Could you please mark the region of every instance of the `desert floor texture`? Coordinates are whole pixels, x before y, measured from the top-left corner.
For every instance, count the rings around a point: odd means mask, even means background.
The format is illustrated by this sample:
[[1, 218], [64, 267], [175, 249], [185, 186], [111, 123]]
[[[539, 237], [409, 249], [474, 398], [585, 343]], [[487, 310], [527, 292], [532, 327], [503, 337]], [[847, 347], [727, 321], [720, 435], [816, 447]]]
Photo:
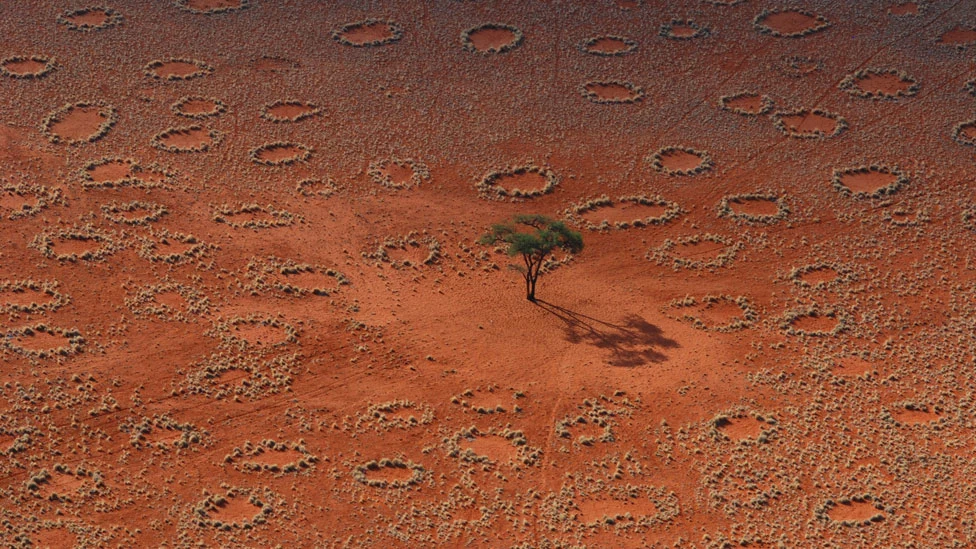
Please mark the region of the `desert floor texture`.
[[[31, 0], [0, 3], [0, 225], [0, 547], [482, 547], [486, 548], [961, 547], [976, 544], [976, 381], [976, 192], [974, 188], [976, 8], [968, 1], [603, 0], [511, 1], [118, 0], [94, 6], [72, 0]], [[540, 213], [564, 220], [585, 234], [582, 254], [554, 256], [531, 304], [502, 250], [476, 243], [489, 225], [517, 213]]]

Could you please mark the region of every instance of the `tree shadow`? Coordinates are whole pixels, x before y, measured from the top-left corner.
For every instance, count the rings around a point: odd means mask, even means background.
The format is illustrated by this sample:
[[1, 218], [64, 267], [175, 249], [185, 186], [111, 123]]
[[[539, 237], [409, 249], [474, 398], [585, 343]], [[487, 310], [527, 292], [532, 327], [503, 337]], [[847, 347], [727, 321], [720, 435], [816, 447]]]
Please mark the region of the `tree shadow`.
[[629, 314], [616, 324], [600, 320], [538, 299], [535, 303], [541, 308], [557, 317], [565, 323], [564, 330], [566, 340], [572, 343], [584, 343], [610, 351], [609, 365], [621, 367], [636, 367], [651, 363], [661, 363], [669, 358], [661, 350], [681, 347], [678, 342], [663, 335], [663, 331], [637, 314]]

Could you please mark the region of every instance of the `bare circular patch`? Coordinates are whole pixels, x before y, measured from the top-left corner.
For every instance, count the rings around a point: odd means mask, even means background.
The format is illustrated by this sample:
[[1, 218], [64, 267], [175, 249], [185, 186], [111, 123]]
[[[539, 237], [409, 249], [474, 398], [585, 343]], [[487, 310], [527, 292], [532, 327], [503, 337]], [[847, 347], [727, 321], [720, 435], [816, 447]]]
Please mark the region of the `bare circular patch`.
[[87, 261], [100, 261], [113, 254], [124, 247], [123, 243], [118, 242], [113, 235], [90, 225], [42, 232], [33, 239], [30, 246], [36, 249], [46, 257], [72, 263], [82, 260]]
[[212, 15], [240, 11], [246, 9], [250, 6], [250, 0], [175, 0], [175, 4], [184, 11], [197, 14]]
[[847, 121], [840, 115], [819, 109], [809, 109], [803, 108], [790, 111], [778, 112], [772, 115], [776, 128], [789, 137], [819, 139], [840, 136], [848, 127]]
[[692, 20], [674, 19], [660, 27], [659, 35], [668, 39], [675, 40], [689, 40], [708, 36], [711, 32], [709, 28], [698, 24]]
[[755, 224], [771, 224], [786, 219], [791, 212], [785, 199], [777, 193], [762, 192], [756, 193], [733, 195], [723, 197], [718, 206], [718, 217], [729, 218]]
[[300, 195], [310, 197], [314, 196], [321, 197], [328, 197], [340, 190], [338, 186], [331, 178], [319, 179], [310, 178], [301, 180], [296, 186], [296, 190]]
[[517, 198], [532, 198], [546, 194], [552, 191], [559, 182], [558, 176], [549, 168], [532, 165], [528, 165], [514, 168], [510, 167], [491, 171], [478, 182], [477, 187], [480, 197], [499, 199], [506, 197]]
[[876, 498], [869, 494], [842, 498], [836, 501], [828, 500], [816, 508], [814, 513], [819, 521], [836, 523], [846, 527], [866, 526], [885, 520], [885, 508]]
[[675, 202], [668, 201], [659, 196], [622, 196], [614, 200], [604, 196], [571, 206], [566, 212], [567, 217], [573, 222], [590, 230], [624, 229], [664, 224], [678, 217], [683, 212]]
[[461, 33], [461, 43], [465, 50], [477, 53], [486, 54], [502, 53], [513, 50], [521, 44], [524, 38], [522, 31], [516, 27], [509, 25], [497, 23], [488, 23], [467, 29]]
[[715, 269], [729, 265], [742, 247], [742, 243], [733, 241], [726, 237], [716, 234], [704, 233], [671, 239], [667, 239], [658, 247], [648, 252], [646, 258], [660, 265], [669, 265], [676, 270], [681, 268], [694, 269]]
[[84, 32], [89, 32], [107, 29], [117, 26], [123, 22], [123, 18], [122, 14], [111, 8], [100, 6], [93, 6], [79, 9], [66, 11], [57, 17], [57, 21], [72, 30]]
[[252, 149], [249, 153], [249, 158], [255, 163], [267, 166], [278, 166], [289, 165], [298, 162], [306, 162], [311, 156], [312, 152], [311, 148], [302, 144], [282, 141], [276, 141]]
[[815, 306], [811, 306], [787, 311], [780, 320], [780, 328], [786, 333], [790, 335], [821, 337], [837, 335], [849, 329], [850, 319], [849, 315], [838, 309], [825, 309]]
[[621, 56], [631, 53], [637, 50], [639, 44], [634, 40], [626, 37], [615, 35], [602, 35], [589, 38], [580, 43], [579, 48], [582, 52], [587, 54], [606, 57]]
[[399, 24], [391, 20], [371, 19], [346, 24], [333, 31], [332, 35], [334, 40], [344, 45], [356, 47], [372, 47], [381, 46], [393, 43], [401, 39], [403, 35], [403, 29]]
[[430, 172], [426, 165], [419, 161], [411, 159], [401, 159], [393, 157], [376, 162], [371, 163], [367, 173], [374, 182], [391, 189], [404, 189], [418, 186], [424, 181], [430, 179]]
[[222, 140], [223, 134], [216, 130], [210, 130], [198, 125], [179, 127], [171, 127], [154, 136], [151, 141], [152, 146], [161, 150], [177, 153], [204, 152], [208, 151]]
[[906, 185], [909, 181], [908, 175], [897, 167], [890, 167], [882, 165], [870, 165], [844, 169], [835, 169], [832, 178], [833, 187], [843, 195], [855, 198], [881, 198], [893, 194]]
[[227, 111], [227, 106], [221, 101], [214, 98], [199, 96], [184, 96], [171, 106], [171, 110], [176, 115], [194, 119], [202, 119], [219, 116]]
[[172, 264], [181, 264], [205, 256], [208, 252], [216, 247], [202, 242], [192, 235], [174, 232], [164, 229], [157, 232], [151, 232], [151, 238], [141, 238], [141, 245], [138, 251], [139, 256], [152, 262], [162, 262]]
[[76, 145], [95, 142], [105, 136], [118, 120], [118, 115], [115, 108], [101, 101], [84, 101], [65, 105], [47, 115], [43, 120], [41, 126], [41, 131], [51, 143], [60, 144]]
[[953, 140], [960, 144], [968, 146], [976, 146], [976, 119], [966, 121], [958, 124], [953, 128], [952, 135]]
[[670, 176], [693, 176], [711, 170], [714, 165], [710, 156], [707, 152], [680, 146], [668, 146], [660, 149], [654, 153], [647, 159], [655, 170]]
[[776, 37], [795, 38], [803, 37], [823, 30], [829, 27], [830, 23], [825, 17], [802, 9], [776, 9], [774, 10], [764, 10], [754, 18], [754, 25], [760, 33]]
[[134, 201], [125, 203], [114, 202], [102, 205], [101, 209], [105, 218], [116, 223], [131, 225], [147, 225], [158, 220], [163, 216], [169, 213], [167, 208], [161, 204], [142, 201]]
[[638, 102], [643, 98], [644, 92], [641, 88], [629, 82], [613, 80], [605, 81], [591, 81], [584, 84], [580, 87], [580, 92], [583, 97], [594, 103], [601, 104], [629, 104]]
[[6, 331], [3, 336], [2, 347], [25, 356], [44, 359], [56, 356], [66, 356], [78, 353], [86, 341], [77, 330], [52, 327], [41, 324], [36, 324]]
[[976, 28], [964, 25], [957, 25], [942, 34], [937, 42], [939, 45], [951, 46], [962, 49], [967, 47], [976, 43]]
[[697, 329], [716, 332], [730, 332], [739, 330], [752, 326], [758, 319], [758, 314], [748, 298], [743, 296], [735, 297], [724, 295], [707, 295], [700, 298], [695, 298], [690, 296], [670, 302], [669, 308], [677, 313], [679, 319], [688, 322]]
[[912, 96], [916, 94], [920, 88], [920, 84], [906, 73], [896, 69], [869, 68], [860, 70], [844, 78], [839, 84], [839, 88], [856, 97], [875, 99], [894, 99]]
[[778, 71], [786, 76], [797, 78], [803, 77], [823, 69], [823, 61], [805, 56], [792, 55], [781, 57], [776, 67]]
[[216, 209], [212, 217], [215, 222], [223, 223], [236, 228], [268, 228], [292, 225], [299, 217], [287, 211], [277, 210], [270, 206], [264, 207], [254, 204], [248, 204], [239, 207], [223, 206]]
[[744, 91], [734, 94], [720, 97], [720, 107], [724, 110], [747, 116], [755, 116], [767, 114], [772, 110], [774, 104], [772, 99], [768, 96], [753, 92]]
[[28, 56], [14, 56], [5, 58], [0, 61], [0, 74], [13, 78], [22, 79], [35, 79], [43, 77], [50, 73], [56, 68], [56, 64], [52, 57], [42, 55], [32, 55]]
[[66, 204], [61, 188], [50, 189], [44, 186], [25, 183], [15, 185], [3, 185], [0, 189], [0, 216], [10, 220], [14, 220], [32, 216], [53, 205], [62, 205]]
[[423, 480], [427, 473], [423, 466], [415, 463], [398, 459], [388, 459], [384, 458], [377, 461], [371, 461], [355, 467], [352, 474], [354, 479], [361, 483], [371, 487], [401, 489], [417, 484]]
[[279, 100], [264, 106], [261, 111], [261, 117], [267, 121], [279, 123], [296, 122], [318, 115], [322, 113], [322, 109], [313, 103], [297, 100]]
[[183, 81], [197, 78], [213, 73], [215, 69], [206, 62], [189, 58], [167, 58], [152, 61], [145, 66], [143, 70], [146, 75], [154, 79], [164, 81]]

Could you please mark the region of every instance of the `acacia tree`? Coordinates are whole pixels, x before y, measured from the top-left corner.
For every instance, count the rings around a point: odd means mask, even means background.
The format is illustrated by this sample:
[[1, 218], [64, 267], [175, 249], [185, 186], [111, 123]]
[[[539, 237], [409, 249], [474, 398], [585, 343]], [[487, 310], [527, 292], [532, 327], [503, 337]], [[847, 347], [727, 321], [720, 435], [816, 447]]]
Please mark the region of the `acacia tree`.
[[537, 281], [547, 257], [557, 249], [574, 254], [579, 253], [583, 248], [582, 234], [568, 228], [563, 222], [536, 214], [518, 214], [508, 221], [492, 225], [490, 231], [479, 239], [480, 244], [489, 244], [504, 243], [508, 245], [506, 252], [511, 257], [521, 255], [524, 264], [509, 266], [523, 275], [526, 287], [526, 298], [530, 301], [536, 301], [535, 293]]

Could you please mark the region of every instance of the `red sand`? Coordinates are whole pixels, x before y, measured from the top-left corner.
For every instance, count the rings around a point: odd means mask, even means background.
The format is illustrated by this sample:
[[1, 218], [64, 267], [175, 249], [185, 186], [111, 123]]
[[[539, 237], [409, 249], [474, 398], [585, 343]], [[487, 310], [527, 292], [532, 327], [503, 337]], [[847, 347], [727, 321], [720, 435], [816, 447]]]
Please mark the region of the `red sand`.
[[[972, 118], [972, 97], [962, 88], [971, 70], [972, 14], [967, 2], [927, 3], [919, 16], [891, 17], [898, 2], [831, 2], [814, 7], [836, 27], [798, 40], [769, 38], [752, 24], [757, 14], [787, 3], [636, 2], [526, 2], [370, 3], [254, 0], [246, 10], [208, 16], [181, 11], [174, 1], [116, 3], [125, 23], [86, 34], [57, 23], [64, 1], [5, 2], [0, 25], [6, 56], [51, 55], [59, 68], [41, 79], [0, 78], [0, 174], [4, 214], [42, 196], [10, 194], [18, 184], [61, 189], [64, 199], [31, 216], [3, 220], [2, 280], [52, 282], [70, 301], [57, 309], [3, 314], [4, 332], [39, 324], [80, 332], [85, 342], [76, 354], [38, 358], [17, 345], [46, 352], [66, 339], [50, 335], [0, 341], [0, 544], [117, 547], [532, 548], [755, 547], [960, 547], [973, 545], [972, 409], [976, 263], [972, 224], [973, 149], [952, 140], [953, 127]], [[586, 248], [539, 279], [538, 304], [525, 301], [516, 259], [476, 242], [491, 224], [516, 213], [539, 213], [577, 223], [572, 206], [602, 196], [660, 196], [683, 209], [672, 223], [612, 231], [582, 230]], [[851, 127], [833, 139], [786, 139], [769, 116], [739, 116], [716, 101], [745, 90], [768, 96], [782, 113], [807, 108], [843, 115]], [[79, 146], [54, 145], [42, 132], [44, 116], [77, 101], [101, 101], [117, 109], [119, 122], [102, 140]], [[668, 304], [709, 295], [745, 296], [759, 317], [751, 325], [730, 333], [697, 329]], [[831, 188], [833, 171], [874, 162], [901, 167], [912, 183], [883, 200], [854, 200]], [[836, 86], [850, 72], [869, 67], [904, 68], [922, 87], [910, 101], [861, 101]], [[170, 108], [186, 96], [218, 97], [228, 109], [195, 135], [173, 135], [167, 143], [192, 147], [220, 131], [220, 146], [192, 155], [154, 148], [153, 135], [189, 123]], [[478, 182], [494, 169], [546, 165], [560, 180], [551, 193], [530, 198], [479, 195]], [[320, 460], [299, 471], [256, 471], [226, 457], [245, 444], [269, 440], [305, 447]], [[111, 236], [115, 253], [93, 262], [45, 258], [40, 236], [84, 232], [86, 226]], [[722, 198], [761, 191], [785, 197], [791, 216], [768, 227], [718, 215]], [[492, 21], [516, 25], [525, 33], [525, 45], [499, 56], [472, 55], [458, 41], [463, 30]], [[437, 261], [408, 268], [368, 257], [386, 237], [411, 234], [440, 242]], [[333, 29], [369, 18], [398, 21], [404, 38], [381, 48], [348, 48], [332, 39]], [[671, 143], [709, 152], [715, 164], [705, 177], [677, 178], [656, 170], [649, 156]], [[379, 185], [367, 174], [371, 162], [410, 157], [428, 166], [431, 178], [406, 193]], [[294, 222], [271, 230], [241, 229], [213, 219], [222, 206], [248, 204], [295, 213]], [[803, 336], [781, 326], [788, 313], [810, 307], [844, 313], [848, 329], [837, 335]], [[151, 59], [205, 59], [215, 70], [206, 78], [162, 82], [142, 72]], [[644, 90], [644, 100], [629, 106], [595, 104], [581, 97], [581, 83], [627, 81]], [[138, 201], [162, 204], [170, 213], [149, 225], [124, 226], [106, 219], [101, 206]], [[305, 162], [267, 167], [248, 158], [254, 148], [278, 141], [303, 144], [317, 151]], [[308, 100], [330, 114], [293, 124], [264, 121], [261, 110], [285, 97]], [[674, 265], [674, 257], [703, 264], [730, 249], [710, 241], [665, 249], [666, 262], [651, 257], [663, 242], [711, 234], [737, 244], [735, 260], [715, 268]], [[196, 511], [207, 498], [243, 489], [269, 505], [253, 527], [220, 530], [206, 520], [252, 519], [262, 511], [241, 494], [207, 517]], [[602, 58], [578, 50], [586, 39], [619, 33], [641, 45], [629, 55]], [[100, 475], [51, 479], [71, 491], [71, 501], [53, 500], [48, 482], [29, 490], [31, 477], [60, 464]], [[657, 33], [673, 17], [691, 17], [713, 31], [708, 40], [669, 41]], [[141, 170], [119, 161], [92, 170], [96, 182], [151, 177], [166, 187], [83, 185], [87, 163], [114, 157], [138, 159]], [[349, 284], [321, 275], [254, 271], [271, 258], [339, 270]], [[162, 256], [194, 247], [162, 231], [199, 237], [207, 253], [175, 262], [146, 260], [146, 241]], [[623, 204], [586, 213], [584, 221], [643, 219], [656, 210]], [[150, 447], [131, 444], [131, 432], [143, 420], [178, 423], [198, 435], [184, 439], [180, 428], [152, 428]], [[461, 444], [490, 459], [474, 463], [451, 454], [451, 434], [474, 428], [486, 435]], [[360, 466], [386, 457], [423, 466], [362, 472], [386, 488], [362, 482]], [[99, 122], [84, 112], [53, 130], [83, 136]], [[0, 293], [0, 308], [51, 301], [35, 292]], [[281, 329], [231, 324], [252, 314], [296, 328], [295, 343]], [[741, 312], [721, 304], [690, 312], [721, 324]], [[545, 181], [531, 174], [497, 181], [505, 189], [539, 189]], [[929, 222], [898, 227], [884, 213], [929, 212]], [[334, 192], [305, 196], [296, 189], [303, 180], [334, 181]], [[832, 120], [787, 119], [800, 131], [832, 131]], [[97, 250], [100, 243], [55, 239], [55, 252]], [[837, 319], [800, 318], [794, 329], [832, 330]], [[268, 451], [250, 461], [279, 465], [298, 453]], [[824, 502], [871, 493], [872, 504], [825, 506]], [[837, 267], [804, 275], [797, 285], [790, 271], [820, 262]], [[281, 283], [329, 289], [329, 295], [282, 291]], [[788, 68], [794, 55], [812, 59], [807, 74]], [[723, 430], [735, 443], [713, 433], [716, 416], [734, 418]], [[388, 35], [387, 26], [351, 34], [365, 40]], [[880, 183], [853, 178], [844, 183], [868, 193]], [[390, 255], [427, 258], [427, 244]], [[886, 519], [856, 528], [840, 522], [870, 520], [877, 512]], [[524, 449], [499, 436], [509, 430], [526, 441]], [[907, 402], [924, 403], [931, 412], [908, 412]]]

